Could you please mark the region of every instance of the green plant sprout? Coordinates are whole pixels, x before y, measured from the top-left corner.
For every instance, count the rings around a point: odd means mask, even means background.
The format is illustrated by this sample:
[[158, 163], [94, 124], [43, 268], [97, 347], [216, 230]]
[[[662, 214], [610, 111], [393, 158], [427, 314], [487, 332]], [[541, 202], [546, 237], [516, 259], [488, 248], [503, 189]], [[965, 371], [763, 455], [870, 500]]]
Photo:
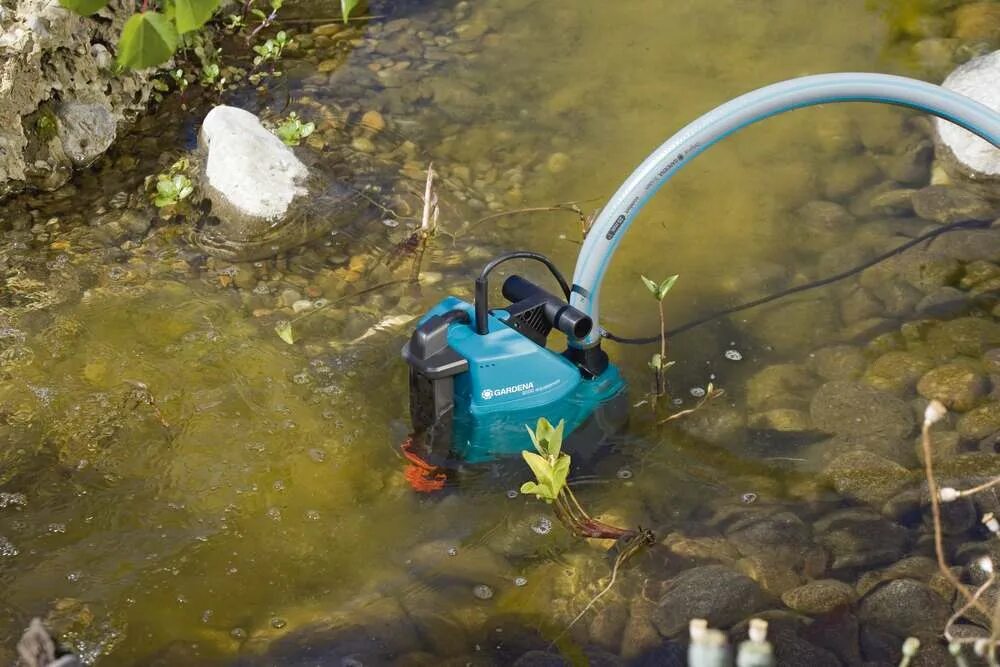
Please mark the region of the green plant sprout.
[[257, 54], [252, 61], [255, 66], [259, 66], [266, 63], [278, 61], [281, 57], [283, 51], [286, 46], [292, 42], [285, 31], [279, 31], [274, 38], [267, 39], [264, 43], [253, 46], [253, 51]]
[[522, 452], [523, 458], [535, 476], [535, 481], [525, 482], [520, 488], [521, 493], [531, 495], [553, 506], [556, 516], [571, 532], [581, 537], [600, 539], [627, 539], [643, 535], [649, 531], [622, 529], [593, 519], [583, 508], [567, 483], [571, 457], [561, 449], [566, 421], [562, 420], [554, 427], [546, 418], [540, 418], [534, 430], [526, 426], [536, 452], [526, 450]]
[[359, 4], [360, 0], [340, 0], [342, 14], [344, 24], [348, 23], [350, 14], [357, 5]]
[[526, 426], [535, 451], [522, 450], [522, 456], [535, 475], [535, 481], [524, 482], [519, 490], [523, 494], [531, 495], [553, 506], [557, 517], [575, 534], [582, 537], [617, 540], [618, 553], [615, 559], [608, 582], [561, 632], [552, 642], [553, 645], [586, 614], [614, 585], [619, 569], [624, 562], [643, 547], [655, 543], [655, 537], [651, 531], [642, 529], [628, 530], [608, 525], [593, 519], [583, 509], [567, 483], [572, 458], [562, 450], [565, 425], [564, 419], [555, 427], [546, 418], [540, 418], [534, 430]]
[[296, 112], [293, 111], [284, 119], [279, 123], [275, 129], [275, 134], [281, 139], [283, 143], [289, 146], [298, 146], [304, 138], [312, 134], [315, 129], [314, 123], [310, 122], [303, 123], [298, 117]]
[[191, 179], [187, 175], [189, 164], [186, 158], [181, 158], [172, 165], [168, 170], [157, 175], [155, 186], [152, 196], [153, 205], [167, 212], [171, 212], [192, 194], [194, 189]]
[[651, 293], [656, 298], [658, 305], [660, 328], [660, 351], [652, 356], [648, 364], [653, 371], [655, 383], [654, 400], [665, 393], [665, 384], [664, 379], [665, 373], [675, 362], [667, 360], [667, 342], [663, 301], [680, 276], [675, 274], [658, 283], [642, 275], [642, 280]]

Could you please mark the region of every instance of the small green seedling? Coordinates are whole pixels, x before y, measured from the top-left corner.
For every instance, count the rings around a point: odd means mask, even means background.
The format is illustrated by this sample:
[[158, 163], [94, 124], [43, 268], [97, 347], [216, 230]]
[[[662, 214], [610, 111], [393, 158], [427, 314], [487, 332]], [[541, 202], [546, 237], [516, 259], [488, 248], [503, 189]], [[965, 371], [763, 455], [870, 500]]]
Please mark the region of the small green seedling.
[[304, 138], [312, 134], [315, 129], [314, 123], [310, 122], [304, 123], [300, 120], [295, 112], [291, 112], [288, 116], [278, 124], [275, 130], [275, 134], [287, 145], [292, 146], [298, 146]]
[[555, 428], [546, 418], [540, 418], [534, 431], [528, 425], [526, 428], [537, 452], [522, 451], [522, 456], [535, 475], [536, 481], [525, 482], [521, 487], [521, 493], [534, 495], [539, 499], [550, 504], [556, 501], [564, 490], [570, 467], [571, 457], [561, 451], [565, 421], [561, 420]]
[[274, 38], [267, 39], [263, 44], [255, 45], [252, 50], [258, 55], [254, 57], [253, 63], [256, 67], [269, 62], [277, 62], [281, 57], [283, 51], [291, 42], [285, 31], [279, 31]]
[[153, 204], [160, 209], [169, 211], [181, 204], [194, 192], [193, 184], [187, 173], [190, 167], [187, 158], [181, 158], [171, 165], [169, 169], [156, 175], [155, 186], [152, 196]]
[[647, 365], [654, 371], [655, 389], [655, 397], [662, 395], [665, 391], [664, 375], [666, 370], [675, 363], [667, 360], [667, 344], [663, 301], [680, 276], [675, 274], [658, 283], [642, 275], [642, 280], [652, 295], [657, 299], [660, 323], [660, 352], [653, 355]]

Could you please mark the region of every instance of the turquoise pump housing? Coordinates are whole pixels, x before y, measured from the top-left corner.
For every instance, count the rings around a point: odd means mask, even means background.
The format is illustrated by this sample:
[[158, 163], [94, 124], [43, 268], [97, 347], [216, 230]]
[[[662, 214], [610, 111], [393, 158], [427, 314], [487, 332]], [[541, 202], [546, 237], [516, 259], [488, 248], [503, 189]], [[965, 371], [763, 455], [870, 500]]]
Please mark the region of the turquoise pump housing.
[[[534, 425], [541, 416], [555, 423], [565, 419], [567, 435], [575, 430], [603, 404], [624, 394], [625, 384], [617, 368], [611, 364], [595, 378], [584, 378], [576, 364], [557, 352], [541, 346], [504, 322], [511, 316], [506, 310], [495, 310], [488, 316], [488, 334], [480, 335], [470, 326], [459, 323], [452, 323], [447, 330], [447, 341], [452, 349], [469, 361], [468, 370], [454, 377], [454, 404], [459, 407], [453, 419], [451, 445], [452, 455], [468, 463], [479, 463], [518, 454], [532, 445], [524, 426]], [[448, 297], [435, 306], [420, 321], [421, 325], [434, 316], [458, 310], [474, 315], [474, 306], [455, 297]]]

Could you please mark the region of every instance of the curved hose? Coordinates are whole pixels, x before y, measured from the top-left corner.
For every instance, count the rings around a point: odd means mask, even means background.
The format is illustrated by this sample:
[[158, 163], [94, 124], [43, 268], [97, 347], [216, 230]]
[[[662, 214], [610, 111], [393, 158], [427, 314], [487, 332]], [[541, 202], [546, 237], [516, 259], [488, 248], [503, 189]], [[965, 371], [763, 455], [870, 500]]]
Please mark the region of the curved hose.
[[574, 270], [571, 305], [590, 316], [595, 326], [587, 337], [570, 342], [573, 346], [583, 348], [592, 347], [600, 341], [599, 296], [602, 280], [612, 257], [626, 231], [637, 214], [662, 185], [694, 157], [713, 144], [740, 129], [758, 121], [794, 109], [831, 102], [868, 101], [908, 107], [927, 112], [955, 123], [1000, 148], [1000, 114], [973, 100], [935, 85], [899, 76], [862, 73], [843, 73], [802, 77], [764, 87], [738, 97], [708, 112], [676, 133], [645, 159], [619, 188], [605, 206], [587, 235]]

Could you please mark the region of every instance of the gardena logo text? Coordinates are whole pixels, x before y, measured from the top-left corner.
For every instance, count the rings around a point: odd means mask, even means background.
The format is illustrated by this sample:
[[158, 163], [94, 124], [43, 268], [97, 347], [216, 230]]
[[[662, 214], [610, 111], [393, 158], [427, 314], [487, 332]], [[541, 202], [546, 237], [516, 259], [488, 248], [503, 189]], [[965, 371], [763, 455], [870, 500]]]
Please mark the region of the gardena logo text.
[[481, 393], [482, 398], [485, 400], [489, 400], [493, 398], [527, 391], [535, 389], [533, 382], [520, 384], [513, 385], [497, 389], [484, 389]]

